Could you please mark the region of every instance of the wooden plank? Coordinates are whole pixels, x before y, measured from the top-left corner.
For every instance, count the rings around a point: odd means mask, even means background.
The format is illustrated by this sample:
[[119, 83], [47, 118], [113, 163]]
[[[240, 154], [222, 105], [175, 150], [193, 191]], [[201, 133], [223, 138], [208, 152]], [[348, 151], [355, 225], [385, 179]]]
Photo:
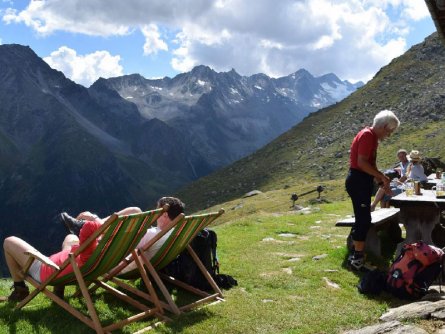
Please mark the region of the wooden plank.
[[[397, 216], [399, 215], [400, 209], [398, 208], [388, 208], [386, 209], [382, 209], [371, 212], [371, 219], [372, 219], [371, 223], [377, 226], [381, 225], [391, 220]], [[355, 224], [355, 219], [356, 218], [352, 217], [350, 218], [346, 218], [340, 221], [337, 221], [335, 226], [344, 227], [351, 227]]]

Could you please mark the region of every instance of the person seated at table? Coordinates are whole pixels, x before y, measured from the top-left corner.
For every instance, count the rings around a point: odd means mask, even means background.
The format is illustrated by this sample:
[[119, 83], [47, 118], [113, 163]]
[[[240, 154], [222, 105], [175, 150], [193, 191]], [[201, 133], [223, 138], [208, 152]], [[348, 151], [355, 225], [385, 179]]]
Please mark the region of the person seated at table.
[[[406, 173], [402, 174], [401, 179], [393, 179], [390, 184], [392, 195], [385, 194], [384, 190], [379, 188], [371, 205], [371, 211], [374, 211], [376, 207], [379, 202], [381, 203], [381, 208], [389, 208], [389, 201], [392, 197], [397, 195], [404, 191], [404, 185], [407, 180], [418, 181], [423, 185], [428, 181], [428, 177], [425, 175], [423, 166], [421, 163], [421, 158], [420, 154], [418, 150], [412, 150], [409, 155], [410, 159], [409, 163], [406, 169]], [[403, 158], [403, 153], [399, 158]]]
[[[376, 206], [380, 201], [380, 207], [383, 208], [389, 208], [390, 206], [390, 199], [395, 196], [403, 192], [404, 190], [404, 186], [405, 182], [401, 181], [403, 178], [399, 179], [395, 178], [390, 183], [391, 195], [386, 194], [383, 188], [379, 188], [377, 191], [373, 201], [371, 205], [371, 212], [375, 211]], [[406, 176], [404, 179], [405, 179], [406, 182]]]
[[425, 174], [423, 165], [421, 163], [421, 158], [420, 154], [418, 150], [412, 150], [410, 153], [410, 159], [411, 161], [407, 169], [407, 173], [406, 174], [408, 179], [410, 179], [414, 181], [418, 181], [422, 183], [426, 183], [428, 181], [428, 177]]
[[394, 168], [399, 174], [399, 178], [393, 178], [390, 183], [391, 195], [385, 194], [385, 190], [382, 188], [378, 188], [375, 196], [370, 208], [372, 213], [380, 202], [381, 208], [389, 208], [389, 201], [392, 197], [397, 195], [403, 192], [404, 187], [404, 183], [407, 179], [406, 172], [410, 162], [407, 157], [407, 151], [404, 149], [399, 149], [397, 152], [397, 158], [400, 160]]
[[[408, 166], [409, 166], [410, 162], [408, 158], [408, 154], [407, 150], [403, 149], [399, 149], [397, 152], [397, 157], [399, 160], [399, 161], [394, 168], [399, 174], [399, 178], [403, 178], [406, 174]], [[404, 181], [403, 179], [402, 182]]]

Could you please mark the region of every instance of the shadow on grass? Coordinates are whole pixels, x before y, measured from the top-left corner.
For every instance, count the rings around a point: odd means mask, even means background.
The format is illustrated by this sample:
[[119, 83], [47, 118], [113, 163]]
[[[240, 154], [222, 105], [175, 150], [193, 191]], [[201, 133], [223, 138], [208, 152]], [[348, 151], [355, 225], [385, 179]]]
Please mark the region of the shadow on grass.
[[7, 328], [9, 333], [13, 334], [18, 333], [41, 333], [41, 332], [78, 334], [85, 333], [93, 333], [94, 331], [57, 305], [52, 303], [44, 305], [40, 302], [32, 302], [21, 310], [15, 309], [16, 303], [11, 303], [7, 302], [0, 304], [0, 317], [2, 320], [2, 327]]
[[[0, 303], [0, 332], [16, 334], [21, 333], [68, 333], [73, 334], [94, 333], [95, 331], [56, 304], [51, 302], [46, 296], [41, 295], [33, 299], [30, 303], [20, 310], [15, 309], [16, 303], [4, 302]], [[127, 318], [141, 311], [135, 308], [106, 292], [100, 289], [92, 296], [95, 307], [103, 327]], [[181, 329], [206, 319], [214, 314], [203, 309], [176, 317], [166, 313], [169, 318], [174, 318], [173, 322], [165, 323], [166, 332], [181, 332]], [[66, 294], [65, 300], [77, 310], [88, 316], [87, 306], [83, 297], [73, 297], [71, 293]], [[130, 326], [136, 329], [142, 324], [146, 326], [160, 321], [156, 317], [152, 316], [136, 322]], [[124, 329], [112, 331], [114, 333], [127, 333], [130, 328], [124, 327]], [[165, 330], [158, 327], [157, 333]]]
[[204, 321], [210, 318], [215, 317], [215, 315], [210, 309], [206, 308], [198, 308], [200, 309], [195, 309], [186, 313], [173, 317], [172, 318], [173, 321], [165, 323], [165, 331], [162, 329], [159, 330], [160, 333], [182, 333], [185, 329], [202, 321]]
[[[163, 314], [174, 321], [164, 322], [164, 328], [160, 327], [157, 327], [156, 332], [161, 333], [178, 333], [183, 331], [183, 329], [192, 325], [208, 319], [210, 317], [215, 316], [213, 312], [205, 308], [198, 308], [180, 315], [175, 315], [165, 310]], [[112, 315], [112, 319], [103, 319], [103, 323], [107, 323], [125, 318], [129, 316], [129, 312], [137, 313], [141, 311], [136, 309], [131, 306], [127, 306], [126, 308], [122, 308], [117, 305], [119, 302], [111, 295], [101, 290], [96, 294], [96, 298], [101, 298], [105, 304], [109, 305], [110, 309], [113, 309]], [[175, 288], [177, 287], [166, 282], [165, 286], [172, 296], [176, 304], [180, 307], [196, 301], [196, 296], [184, 290]], [[138, 279], [132, 283], [133, 285], [143, 292], [147, 292], [146, 288], [141, 279]], [[129, 295], [136, 300], [149, 307], [154, 307], [153, 304], [130, 293]], [[154, 284], [155, 291], [159, 299], [166, 302], [156, 284]], [[148, 317], [142, 321], [149, 323], [154, 323], [160, 321], [154, 317]], [[116, 308], [112, 306], [117, 306]]]
[[[373, 269], [387, 273], [395, 257], [395, 254], [399, 240], [394, 240], [389, 234], [384, 231], [380, 231], [379, 236], [381, 243], [381, 256], [378, 257], [371, 254], [367, 255], [367, 264], [370, 264]], [[410, 301], [400, 299], [389, 293], [383, 289], [379, 294], [361, 294], [366, 298], [375, 300], [381, 303], [386, 303], [391, 308], [397, 307], [412, 302]], [[358, 277], [357, 286], [357, 293], [360, 293], [358, 286], [361, 280], [368, 270], [360, 271], [351, 270], [348, 264], [349, 248], [345, 255], [342, 263], [342, 267], [354, 273]], [[347, 246], [348, 248], [348, 241]]]
[[[368, 299], [376, 300], [380, 303], [386, 303], [389, 308], [394, 308], [408, 303], [410, 301], [402, 300], [383, 290], [377, 294], [362, 294], [362, 296]], [[354, 273], [357, 277], [357, 293], [361, 293], [358, 288], [358, 286], [361, 280], [366, 273], [366, 271], [354, 271], [349, 268], [348, 263], [348, 254], [346, 254], [342, 263], [342, 267]], [[383, 270], [378, 267], [375, 269], [387, 272], [387, 270]]]

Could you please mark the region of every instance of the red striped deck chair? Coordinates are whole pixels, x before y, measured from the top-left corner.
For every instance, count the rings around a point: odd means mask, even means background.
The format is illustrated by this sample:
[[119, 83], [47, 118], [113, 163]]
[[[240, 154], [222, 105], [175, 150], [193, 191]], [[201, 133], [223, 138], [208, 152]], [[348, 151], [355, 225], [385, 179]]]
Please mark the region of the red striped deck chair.
[[[221, 291], [198, 257], [189, 244], [196, 236], [201, 231], [212, 223], [217, 218], [225, 212], [222, 209], [218, 212], [197, 215], [185, 216], [181, 215], [180, 220], [175, 224], [168, 238], [154, 256], [149, 260], [145, 253], [154, 243], [158, 238], [147, 243], [140, 251], [140, 257], [146, 268], [144, 268], [153, 279], [161, 292], [165, 300], [159, 300], [164, 309], [177, 315], [185, 311], [205, 303], [223, 301], [223, 296]], [[176, 279], [162, 274], [159, 271], [175, 259], [186, 248], [214, 291], [210, 293], [200, 290]], [[122, 288], [130, 291], [138, 296], [153, 302], [151, 296], [125, 283], [123, 279], [134, 277], [135, 272], [128, 274], [118, 276], [121, 267], [108, 275], [106, 279], [111, 280]], [[166, 281], [173, 284], [191, 293], [195, 296], [194, 301], [186, 305], [178, 306], [175, 302], [164, 283]], [[143, 275], [143, 271], [139, 269], [138, 275]]]
[[[141, 274], [153, 301], [154, 306], [150, 308], [111, 286], [100, 281], [100, 277], [114, 268], [129, 254], [135, 251], [136, 247], [148, 228], [155, 222], [160, 215], [168, 209], [168, 204], [162, 208], [141, 213], [122, 216], [114, 214], [75, 251], [69, 257], [60, 267], [55, 264], [47, 257], [37, 252], [31, 252], [25, 272], [27, 272], [34, 259], [54, 267], [55, 271], [46, 281], [39, 283], [28, 275], [25, 280], [36, 288], [27, 297], [15, 307], [21, 309], [37, 295], [41, 292], [68, 312], [99, 333], [104, 333], [121, 328], [130, 323], [147, 317], [154, 316], [162, 320], [168, 319], [163, 316], [163, 310], [147, 275]], [[141, 312], [110, 325], [103, 326], [100, 321], [90, 294], [87, 287], [92, 283], [96, 283], [106, 291], [126, 302]], [[78, 285], [87, 305], [88, 315], [78, 310], [68, 302], [56, 296], [48, 287], [58, 285]], [[101, 238], [97, 247], [84, 265], [79, 267], [74, 259], [92, 242], [101, 235]], [[74, 271], [58, 278], [60, 272], [70, 264]], [[143, 264], [136, 258], [137, 265], [143, 268]]]

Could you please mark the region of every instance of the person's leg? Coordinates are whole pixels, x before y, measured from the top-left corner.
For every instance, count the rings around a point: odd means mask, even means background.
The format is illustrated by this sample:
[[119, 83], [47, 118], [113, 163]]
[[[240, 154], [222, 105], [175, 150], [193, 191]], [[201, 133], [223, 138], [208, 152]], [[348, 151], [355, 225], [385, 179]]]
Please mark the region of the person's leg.
[[36, 249], [22, 239], [13, 236], [5, 239], [3, 244], [6, 261], [9, 270], [14, 283], [14, 290], [8, 298], [9, 301], [14, 301], [18, 302], [24, 299], [29, 294], [29, 290], [24, 281], [25, 274], [23, 270], [29, 258], [30, 257], [24, 253], [31, 250], [36, 251]]
[[66, 236], [62, 244], [62, 250], [70, 250], [72, 246], [77, 245], [79, 245], [79, 239], [76, 235], [72, 234], [70, 234]]
[[79, 236], [80, 231], [84, 223], [84, 221], [83, 220], [72, 217], [67, 213], [63, 212], [59, 214], [59, 218], [60, 222], [64, 225], [69, 233]]
[[4, 242], [4, 252], [6, 260], [7, 265], [9, 269], [11, 276], [14, 282], [19, 281], [23, 281], [25, 273], [23, 271], [24, 268], [29, 258], [30, 257], [24, 253], [30, 250], [36, 251], [36, 249], [32, 246], [23, 240], [17, 237], [12, 236], [5, 239]]
[[[69, 232], [74, 235], [79, 236], [82, 228], [86, 221], [98, 221], [104, 223], [110, 216], [104, 217], [106, 218], [101, 218], [94, 214], [88, 211], [84, 211], [86, 212], [82, 212], [75, 218], [72, 217], [65, 212], [61, 213], [59, 216], [60, 220], [66, 227]], [[128, 207], [115, 213], [118, 215], [126, 215], [140, 213], [143, 211], [138, 207]]]
[[[72, 234], [68, 234], [65, 238], [62, 244], [62, 250], [70, 250], [72, 246], [77, 245], [79, 245], [79, 239], [76, 235]], [[55, 285], [53, 289], [53, 291], [59, 298], [63, 299], [64, 297], [65, 286], [63, 285]]]
[[384, 189], [379, 187], [377, 191], [373, 201], [371, 205], [370, 210], [371, 212], [375, 211], [375, 209], [378, 203], [381, 202], [385, 194], [385, 193]]
[[353, 240], [354, 248], [355, 252], [363, 252], [365, 248], [365, 242], [367, 233], [371, 225], [371, 215], [370, 206], [365, 203], [366, 199], [362, 198], [365, 196], [359, 196], [352, 199], [353, 203], [355, 218], [355, 223], [353, 233]]
[[364, 261], [364, 253], [366, 236], [371, 225], [371, 212], [370, 208], [371, 204], [372, 189], [373, 185], [371, 177], [364, 173], [358, 172], [354, 172], [348, 176], [346, 183], [346, 189], [351, 198], [355, 217], [355, 223], [351, 231], [353, 243], [353, 251], [348, 258], [348, 263], [354, 270], [359, 270], [363, 267]]

